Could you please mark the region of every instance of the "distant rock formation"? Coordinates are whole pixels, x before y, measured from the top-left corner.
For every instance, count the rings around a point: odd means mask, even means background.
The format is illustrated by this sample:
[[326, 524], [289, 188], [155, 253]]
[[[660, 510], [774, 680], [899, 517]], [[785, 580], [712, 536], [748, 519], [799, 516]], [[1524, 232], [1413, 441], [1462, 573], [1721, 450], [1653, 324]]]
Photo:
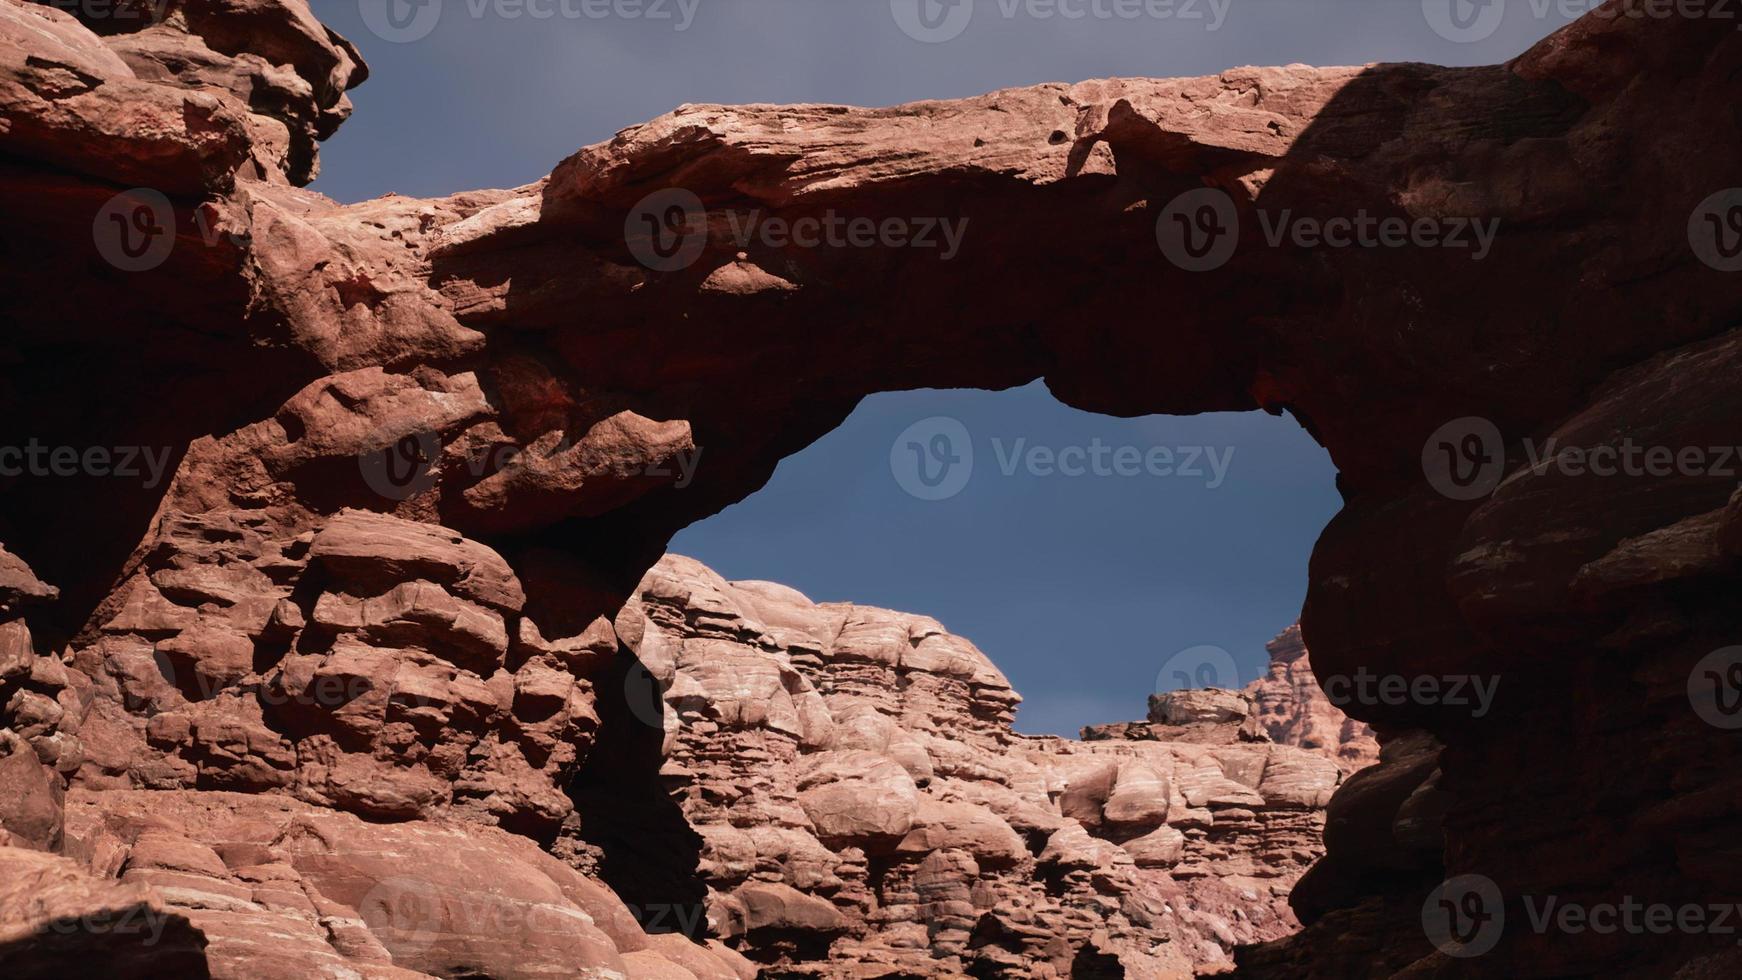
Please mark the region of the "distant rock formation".
[[[980, 650], [927, 617], [844, 603], [814, 603], [788, 587], [759, 582], [729, 583], [692, 559], [667, 555], [617, 618], [617, 630], [661, 694], [630, 714], [660, 745], [659, 777], [697, 839], [688, 847], [647, 847], [657, 801], [625, 806], [632, 783], [610, 778], [611, 767], [583, 772], [578, 802], [583, 833], [601, 851], [603, 877], [634, 905], [665, 907], [646, 885], [699, 876], [708, 929], [781, 976], [1071, 976], [1080, 963], [1104, 960], [1134, 977], [1184, 976], [1229, 968], [1233, 945], [1280, 937], [1296, 928], [1285, 895], [1319, 851], [1324, 807], [1343, 775], [1329, 754], [1272, 743], [1250, 723], [1250, 701], [1238, 692], [1184, 692], [1170, 696], [1238, 710], [1193, 712], [1178, 724], [1152, 723], [1116, 738], [1096, 729], [1090, 742], [1018, 735], [1009, 727], [1019, 698]], [[606, 732], [592, 758], [613, 760]]]
[[1328, 699], [1314, 673], [1298, 623], [1283, 631], [1266, 646], [1271, 659], [1267, 674], [1243, 689], [1253, 702], [1259, 723], [1273, 741], [1324, 752], [1332, 756], [1347, 774], [1378, 762], [1380, 745], [1370, 725], [1348, 717]]

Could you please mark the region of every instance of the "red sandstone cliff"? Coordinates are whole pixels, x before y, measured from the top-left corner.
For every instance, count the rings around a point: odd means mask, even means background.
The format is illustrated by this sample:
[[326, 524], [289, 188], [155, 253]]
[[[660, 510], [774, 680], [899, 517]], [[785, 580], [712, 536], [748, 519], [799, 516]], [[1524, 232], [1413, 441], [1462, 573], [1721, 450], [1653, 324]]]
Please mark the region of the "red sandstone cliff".
[[1350, 718], [1328, 699], [1315, 675], [1298, 624], [1290, 627], [1267, 645], [1271, 661], [1266, 675], [1247, 686], [1244, 692], [1252, 698], [1260, 723], [1271, 739], [1279, 743], [1320, 751], [1331, 755], [1345, 772], [1353, 772], [1379, 761], [1379, 744], [1370, 726]]
[[[115, 480], [110, 467], [0, 485], [0, 686], [1, 954], [10, 973], [53, 976], [100, 953], [142, 975], [531, 972], [719, 976], [749, 969], [723, 946], [652, 935], [587, 870], [615, 875], [604, 839], [690, 842], [721, 803], [662, 794], [665, 745], [604, 741], [632, 711], [617, 635], [672, 532], [745, 496], [870, 392], [921, 387], [1003, 387], [1042, 379], [1068, 405], [1121, 415], [1263, 408], [1296, 416], [1331, 453], [1346, 504], [1315, 547], [1302, 630], [1323, 677], [1500, 681], [1491, 711], [1422, 698], [1350, 703], [1350, 715], [1387, 733], [1379, 762], [1343, 780], [1325, 812], [1325, 854], [1289, 893], [1305, 932], [1234, 954], [1253, 976], [1735, 973], [1734, 944], [1706, 930], [1659, 935], [1509, 928], [1480, 959], [1424, 933], [1422, 914], [1446, 878], [1483, 877], [1518, 924], [1529, 900], [1714, 905], [1742, 896], [1731, 845], [1740, 746], [1695, 689], [1742, 629], [1732, 602], [1742, 531], [1734, 472], [1686, 465], [1622, 476], [1533, 457], [1548, 442], [1583, 458], [1625, 444], [1679, 451], [1737, 445], [1742, 278], [1726, 270], [1722, 193], [1742, 185], [1742, 35], [1717, 17], [1616, 17], [1613, 2], [1503, 66], [1237, 69], [1206, 79], [1096, 81], [885, 109], [689, 106], [578, 153], [526, 188], [339, 205], [298, 188], [364, 72], [354, 50], [294, 0], [169, 3], [164, 20], [114, 33], [42, 4], [0, 0], [0, 415], [25, 446], [160, 452], [166, 481]], [[1113, 973], [1151, 905], [1129, 841], [1079, 819], [1030, 908], [1042, 923], [1070, 895], [1093, 907], [1084, 971]], [[738, 914], [751, 952], [798, 964], [838, 925], [822, 908], [771, 887], [825, 865], [773, 858], [655, 884]], [[895, 249], [739, 248], [722, 229], [751, 207], [778, 216], [939, 214], [974, 228], [950, 263]], [[1015, 889], [1029, 866], [953, 856], [945, 836], [891, 907], [937, 906], [937, 954], [1028, 948], [1022, 920], [990, 916], [953, 883]], [[1443, 249], [1269, 249], [1253, 238], [1263, 216], [1280, 213], [1500, 222], [1487, 262]], [[1212, 827], [1259, 831], [1276, 812], [1239, 736], [1229, 747], [1044, 748], [1080, 765], [1119, 755], [1102, 819], [1132, 758], [1177, 788], [1201, 751], [1232, 784]], [[1224, 266], [1196, 273], [1157, 258], [1158, 222], [1183, 192], [1219, 191], [1247, 230]], [[647, 195], [677, 189], [699, 201], [696, 261], [665, 272], [639, 261], [624, 225]], [[1482, 484], [1449, 488], [1432, 462], [1437, 433], [1478, 418]], [[587, 786], [622, 786], [657, 809], [637, 834], [587, 829]], [[755, 737], [803, 742], [803, 665], [774, 671], [799, 720]], [[831, 914], [852, 922], [857, 875], [831, 869]], [[1240, 928], [1177, 964], [1220, 962]], [[673, 463], [706, 448], [705, 465], [680, 489]], [[1208, 921], [1160, 926], [1178, 952]], [[825, 768], [792, 784], [800, 796], [840, 774]], [[760, 944], [749, 921], [780, 923]]]

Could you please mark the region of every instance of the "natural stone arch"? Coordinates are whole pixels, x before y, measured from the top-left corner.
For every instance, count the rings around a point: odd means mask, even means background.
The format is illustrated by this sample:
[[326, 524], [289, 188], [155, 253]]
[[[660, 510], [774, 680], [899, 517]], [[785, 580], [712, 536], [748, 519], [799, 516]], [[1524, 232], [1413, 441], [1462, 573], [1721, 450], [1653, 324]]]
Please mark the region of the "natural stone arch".
[[[1509, 680], [1499, 711], [1481, 724], [1419, 706], [1363, 712], [1387, 729], [1430, 728], [1451, 746], [1440, 786], [1454, 796], [1448, 868], [1505, 875], [1508, 894], [1561, 887], [1575, 862], [1497, 817], [1509, 811], [1634, 813], [1654, 799], [1698, 797], [1725, 748], [1677, 703], [1689, 667], [1735, 625], [1712, 591], [1732, 570], [1737, 519], [1727, 480], [1667, 479], [1612, 505], [1607, 483], [1521, 469], [1525, 435], [1596, 444], [1621, 432], [1658, 446], [1733, 440], [1736, 279], [1713, 274], [1687, 246], [1687, 216], [1711, 191], [1734, 185], [1737, 39], [1721, 20], [1590, 17], [1504, 67], [1237, 70], [1214, 79], [1050, 86], [885, 110], [690, 107], [576, 156], [530, 188], [338, 207], [270, 182], [234, 119], [218, 147], [168, 126], [162, 139], [198, 167], [197, 178], [111, 134], [89, 170], [66, 178], [32, 131], [10, 145], [21, 213], [44, 228], [42, 247], [7, 271], [9, 287], [90, 260], [89, 215], [119, 182], [158, 178], [186, 209], [246, 235], [172, 258], [176, 290], [91, 274], [80, 298], [96, 309], [180, 326], [201, 343], [152, 355], [151, 370], [215, 371], [254, 346], [272, 386], [224, 385], [203, 415], [235, 423], [219, 432], [152, 404], [153, 379], [123, 387], [143, 403], [137, 441], [191, 446], [168, 493], [120, 495], [131, 536], [98, 519], [83, 533], [113, 550], [132, 546], [143, 512], [159, 507], [134, 561], [160, 547], [183, 517], [268, 512], [289, 540], [350, 504], [445, 525], [498, 547], [527, 582], [537, 622], [570, 639], [623, 596], [675, 529], [755, 490], [780, 459], [834, 426], [866, 392], [918, 386], [1003, 387], [1043, 377], [1064, 403], [1118, 415], [1262, 407], [1293, 412], [1331, 452], [1349, 505], [1318, 545], [1305, 627], [1321, 671], [1406, 674], [1501, 673]], [[624, 219], [649, 191], [684, 186], [718, 213], [752, 204], [789, 217], [832, 207], [872, 216], [954, 213], [974, 222], [962, 254], [947, 266], [876, 251], [730, 255], [722, 246], [682, 272], [648, 273], [623, 243]], [[1501, 220], [1493, 258], [1480, 264], [1452, 251], [1272, 249], [1255, 239], [1257, 211], [1345, 215], [1360, 212]], [[1734, 895], [1733, 875], [1665, 858], [1709, 844], [1730, 812], [1661, 812], [1588, 832], [1629, 841], [1604, 866], [1618, 882], [1667, 882], [1679, 895]], [[1208, 186], [1229, 192], [1246, 228], [1242, 247], [1222, 269], [1193, 274], [1165, 265], [1153, 245], [1158, 211], [1179, 192]], [[1511, 478], [1486, 501], [1448, 501], [1421, 478], [1422, 444], [1444, 422], [1485, 416], [1507, 437]], [[137, 567], [58, 558], [46, 523], [16, 522], [7, 541], [97, 607], [85, 639], [126, 608], [128, 593], [98, 599]], [[1414, 897], [1439, 868], [1377, 869], [1335, 852], [1302, 902], [1334, 923], [1373, 883]], [[383, 497], [358, 461], [406, 437], [432, 437], [444, 463], [419, 493]], [[62, 350], [44, 324], [66, 304], [11, 287], [5, 311], [23, 357]], [[546, 439], [565, 449], [549, 468], [472, 469], [464, 461]], [[645, 466], [697, 445], [709, 454], [691, 489], [664, 488]], [[1509, 953], [1558, 968], [1600, 956], [1599, 946], [1567, 953], [1525, 936]], [[15, 488], [8, 508], [62, 514], [67, 504], [39, 486]], [[75, 342], [95, 349], [123, 318], [82, 318]], [[1657, 769], [1641, 782], [1613, 782], [1614, 760], [1646, 756]], [[1385, 830], [1392, 815], [1351, 793], [1346, 814]], [[20, 419], [54, 418], [69, 400], [23, 398]], [[102, 426], [74, 419], [57, 429], [67, 441], [99, 442]], [[1561, 780], [1484, 779], [1492, 768], [1534, 772], [1553, 763]], [[181, 103], [148, 86], [137, 95], [170, 118]], [[1599, 723], [1576, 707], [1642, 701]], [[1648, 730], [1669, 732], [1642, 754], [1629, 740]], [[103, 381], [136, 369], [96, 360]], [[1601, 748], [1568, 760], [1564, 739]], [[339, 104], [324, 85], [316, 113]], [[1572, 833], [1580, 859], [1598, 849]], [[79, 62], [96, 79], [114, 66]]]

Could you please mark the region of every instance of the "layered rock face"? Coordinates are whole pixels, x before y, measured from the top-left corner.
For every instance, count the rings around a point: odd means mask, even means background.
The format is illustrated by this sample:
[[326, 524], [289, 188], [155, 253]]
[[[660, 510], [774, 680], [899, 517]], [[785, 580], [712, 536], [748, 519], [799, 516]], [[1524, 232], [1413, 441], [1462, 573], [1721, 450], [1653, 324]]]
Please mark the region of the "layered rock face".
[[66, 724], [68, 708], [76, 708], [68, 690], [71, 676], [59, 657], [39, 655], [24, 613], [28, 607], [51, 603], [59, 591], [41, 581], [23, 561], [0, 548], [0, 846], [11, 845], [49, 851], [59, 848], [62, 836], [62, 815], [65, 778], [83, 762], [75, 724]]
[[[619, 655], [609, 622], [562, 642], [548, 642], [519, 610], [526, 600], [520, 581], [495, 551], [433, 525], [347, 510], [304, 531], [237, 514], [178, 519], [105, 606], [95, 631], [66, 650], [35, 655], [21, 621], [10, 623], [0, 762], [0, 860], [13, 876], [0, 891], [0, 972], [19, 977], [61, 977], [99, 956], [123, 977], [665, 977], [751, 978], [756, 968], [720, 943], [647, 933], [617, 895], [547, 849], [575, 812], [567, 790], [597, 728], [591, 677]], [[22, 564], [6, 555], [6, 604], [54, 597]]]
[[1378, 762], [1380, 746], [1371, 727], [1348, 716], [1328, 698], [1313, 670], [1298, 624], [1288, 628], [1266, 646], [1271, 659], [1266, 676], [1245, 687], [1245, 693], [1253, 699], [1260, 724], [1272, 741], [1330, 753], [1347, 774]]
[[[1709, 928], [1650, 934], [1520, 926], [1541, 903], [1711, 908], [1742, 896], [1729, 830], [1740, 816], [1731, 718], [1742, 507], [1735, 499], [1742, 279], [1735, 272], [1742, 36], [1720, 16], [1630, 16], [1613, 1], [1504, 66], [1238, 69], [1211, 78], [1051, 85], [893, 108], [689, 106], [578, 153], [527, 188], [340, 205], [297, 188], [363, 72], [352, 50], [294, 1], [166, 4], [157, 20], [85, 23], [46, 5], [0, 0], [0, 413], [9, 422], [0, 534], [8, 550], [0, 615], [7, 833], [14, 845], [77, 852], [67, 816], [87, 792], [114, 838], [136, 847], [152, 817], [122, 804], [152, 793], [216, 855], [141, 856], [141, 871], [205, 868], [188, 907], [273, 881], [300, 881], [299, 922], [349, 927], [353, 884], [325, 883], [291, 844], [300, 807], [336, 852], [358, 852], [383, 820], [421, 840], [461, 825], [499, 851], [532, 840], [566, 868], [614, 867], [587, 786], [636, 786], [648, 837], [701, 851], [678, 803], [660, 810], [661, 744], [604, 742], [635, 705], [613, 695], [630, 676], [612, 627], [676, 529], [733, 503], [875, 391], [1045, 382], [1068, 405], [1121, 415], [1263, 408], [1295, 415], [1331, 453], [1346, 506], [1316, 545], [1302, 630], [1321, 680], [1378, 684], [1346, 709], [1386, 735], [1379, 762], [1344, 781], [1326, 812], [1326, 855], [1291, 893], [1305, 933], [1237, 956], [1254, 975], [1671, 973], [1735, 951]], [[969, 229], [952, 259], [893, 245], [810, 248], [729, 234], [751, 212], [766, 218], [948, 219]], [[1370, 216], [1494, 229], [1486, 260], [1452, 247], [1328, 248], [1261, 240], [1282, 214], [1324, 222]], [[1180, 194], [1219, 191], [1241, 232], [1226, 263], [1194, 272], [1156, 249]], [[1447, 876], [1487, 880], [1508, 923], [1487, 951], [1431, 939], [1422, 922]], [[521, 904], [556, 907], [602, 971], [695, 953], [625, 928], [608, 954], [553, 870]], [[649, 194], [691, 194], [685, 264], [638, 259]], [[30, 872], [103, 909], [150, 908], [125, 884], [73, 880], [50, 854]], [[502, 968], [470, 939], [441, 943], [440, 971]], [[722, 879], [719, 909], [801, 907]], [[804, 739], [800, 657], [779, 680]], [[755, 949], [796, 962], [815, 940], [803, 933]], [[706, 898], [707, 882], [676, 875], [648, 892]], [[396, 959], [420, 931], [369, 930]], [[372, 946], [327, 943], [351, 963], [380, 963]], [[962, 877], [1016, 887], [995, 860]], [[1485, 689], [1479, 712], [1444, 693], [1454, 685]], [[239, 955], [214, 925], [207, 961]], [[1163, 723], [1216, 705], [1162, 704]], [[225, 792], [250, 802], [196, 821]], [[1302, 723], [1300, 739], [1331, 745], [1329, 729]]]
[[309, 802], [381, 819], [405, 819], [453, 812], [548, 840], [571, 808], [563, 789], [597, 728], [589, 674], [616, 652], [608, 625], [563, 644], [548, 644], [522, 609], [526, 600], [518, 578], [496, 552], [437, 527], [359, 511], [346, 511], [305, 531], [235, 512], [165, 522], [158, 544], [103, 608], [91, 641], [75, 644], [70, 661], [88, 681], [79, 784], [94, 788], [195, 788], [258, 792], [282, 790]]
[[[1018, 697], [979, 649], [926, 617], [843, 603], [816, 604], [787, 587], [761, 582], [728, 583], [694, 560], [672, 556], [660, 561], [619, 615], [616, 629], [659, 697], [651, 703], [636, 693], [636, 673], [625, 676], [634, 710], [621, 720], [659, 742], [659, 779], [697, 839], [692, 847], [647, 847], [648, 819], [625, 804], [626, 786], [608, 771], [583, 773], [579, 794], [583, 834], [604, 851], [604, 877], [639, 906], [726, 939], [779, 976], [1184, 976], [1227, 969], [1232, 946], [1283, 936], [1296, 926], [1285, 900], [1294, 879], [1318, 856], [1324, 806], [1342, 774], [1328, 755], [1270, 742], [1246, 723], [1250, 702], [1237, 692], [1218, 692], [1240, 708], [1236, 715], [1148, 725], [1140, 737], [1078, 741], [1020, 736], [1009, 728]], [[686, 907], [675, 892], [656, 899], [646, 884], [695, 874], [707, 888]], [[1183, 691], [1170, 697], [1183, 704], [1218, 694]], [[645, 867], [663, 857], [664, 872]]]

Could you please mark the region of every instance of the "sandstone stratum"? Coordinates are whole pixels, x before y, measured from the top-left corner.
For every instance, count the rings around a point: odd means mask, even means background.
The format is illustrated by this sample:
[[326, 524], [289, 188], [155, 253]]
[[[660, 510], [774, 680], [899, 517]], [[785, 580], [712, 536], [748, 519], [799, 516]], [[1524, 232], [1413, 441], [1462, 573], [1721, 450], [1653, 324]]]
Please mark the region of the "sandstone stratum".
[[[1742, 445], [1742, 276], [1733, 270], [1742, 188], [1742, 31], [1714, 16], [1619, 16], [1612, 1], [1503, 65], [1239, 68], [1197, 79], [1104, 79], [887, 108], [689, 105], [575, 153], [530, 186], [341, 205], [304, 188], [366, 73], [359, 52], [296, 0], [171, 0], [125, 22], [0, 0], [0, 447], [23, 452], [0, 481], [0, 969], [5, 977], [1176, 977], [1737, 976], [1742, 957], [1723, 931], [1531, 928], [1539, 903], [1709, 910], [1742, 902], [1742, 749], [1722, 684], [1737, 677], [1742, 497], [1732, 468], [1676, 466], [1630, 475], [1538, 456], [1544, 444], [1589, 460], [1618, 445], [1702, 451]], [[1302, 620], [1247, 691], [1170, 691], [1074, 741], [1013, 732], [1017, 696], [986, 655], [933, 620], [723, 578], [665, 550], [675, 532], [744, 498], [876, 391], [1025, 385], [1040, 378], [1063, 404], [1116, 417], [1259, 409], [1295, 417], [1330, 453], [1345, 506], [1316, 543]], [[793, 248], [731, 234], [748, 212], [785, 219], [932, 214], [969, 227], [948, 264], [918, 250]], [[1268, 247], [1263, 219], [1281, 213], [1467, 221], [1496, 229], [1483, 263], [1450, 249]], [[1207, 189], [1235, 210], [1241, 245], [1217, 268], [1181, 269], [1157, 245], [1169, 201]], [[686, 265], [652, 268], [626, 230], [651, 194], [695, 200], [705, 230]], [[1320, 689], [1355, 677], [1500, 680], [1480, 713], [1441, 698], [1329, 700]], [[1480, 419], [1492, 472], [1475, 487], [1436, 478], [1436, 434]], [[1469, 935], [1436, 934], [1433, 910], [1467, 911], [1471, 880], [1491, 886]]]

